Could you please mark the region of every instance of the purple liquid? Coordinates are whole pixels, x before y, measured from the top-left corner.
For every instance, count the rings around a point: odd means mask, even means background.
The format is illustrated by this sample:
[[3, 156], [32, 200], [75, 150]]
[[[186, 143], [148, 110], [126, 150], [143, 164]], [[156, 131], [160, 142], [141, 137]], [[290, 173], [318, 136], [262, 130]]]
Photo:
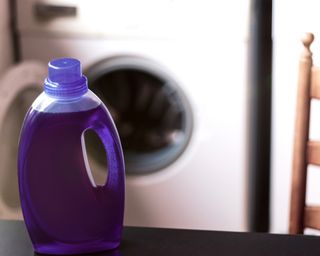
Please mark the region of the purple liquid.
[[[85, 253], [113, 249], [119, 245], [122, 231], [124, 206], [124, 168], [122, 152], [119, 139], [113, 124], [103, 105], [86, 111], [66, 113], [47, 113], [31, 109], [26, 117], [21, 134], [18, 165], [19, 169], [19, 185], [22, 208], [26, 225], [33, 243], [35, 251], [42, 253], [57, 254], [66, 254]], [[82, 150], [81, 137], [84, 131], [89, 128], [94, 129], [104, 143], [107, 154], [109, 174], [106, 185], [94, 187], [90, 181], [86, 168]]]

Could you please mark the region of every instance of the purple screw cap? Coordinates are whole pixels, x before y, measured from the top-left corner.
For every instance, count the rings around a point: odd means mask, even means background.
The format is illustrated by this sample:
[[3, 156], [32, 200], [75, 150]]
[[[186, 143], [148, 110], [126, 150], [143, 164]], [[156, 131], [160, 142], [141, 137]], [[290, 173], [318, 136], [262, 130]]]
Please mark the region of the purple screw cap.
[[45, 93], [53, 97], [58, 98], [71, 98], [80, 97], [88, 91], [87, 78], [82, 74], [81, 65], [80, 61], [76, 59], [72, 58], [60, 58], [52, 60], [48, 64], [48, 77], [45, 79], [44, 86]]

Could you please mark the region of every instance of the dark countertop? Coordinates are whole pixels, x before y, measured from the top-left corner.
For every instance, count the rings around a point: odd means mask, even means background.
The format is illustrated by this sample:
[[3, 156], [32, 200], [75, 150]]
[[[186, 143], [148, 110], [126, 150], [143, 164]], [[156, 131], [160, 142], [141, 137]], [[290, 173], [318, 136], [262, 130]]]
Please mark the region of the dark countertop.
[[[262, 256], [267, 255], [275, 255], [283, 256], [288, 255], [292, 256], [299, 255], [320, 255], [320, 237], [303, 235], [280, 235], [261, 233], [246, 233], [232, 232], [210, 231], [204, 231], [173, 229], [125, 227], [121, 246], [117, 250], [96, 254], [88, 254], [86, 255], [111, 256], [143, 256], [147, 255], [154, 256], [192, 256], [197, 255], [201, 256], [212, 255], [217, 255], [221, 256], [228, 255], [243, 255], [247, 256], [254, 255]], [[21, 221], [0, 221], [0, 256], [33, 256], [34, 252], [23, 222]]]

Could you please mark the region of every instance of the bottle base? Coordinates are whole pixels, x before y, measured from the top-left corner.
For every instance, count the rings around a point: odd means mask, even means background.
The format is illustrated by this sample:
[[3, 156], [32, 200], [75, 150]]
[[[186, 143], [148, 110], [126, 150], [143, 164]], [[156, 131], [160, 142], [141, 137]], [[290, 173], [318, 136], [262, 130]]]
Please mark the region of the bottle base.
[[78, 254], [95, 253], [110, 250], [115, 249], [120, 246], [120, 242], [98, 241], [89, 243], [73, 244], [68, 244], [57, 242], [52, 243], [48, 244], [40, 244], [34, 245], [34, 249], [36, 253], [52, 255], [67, 255]]

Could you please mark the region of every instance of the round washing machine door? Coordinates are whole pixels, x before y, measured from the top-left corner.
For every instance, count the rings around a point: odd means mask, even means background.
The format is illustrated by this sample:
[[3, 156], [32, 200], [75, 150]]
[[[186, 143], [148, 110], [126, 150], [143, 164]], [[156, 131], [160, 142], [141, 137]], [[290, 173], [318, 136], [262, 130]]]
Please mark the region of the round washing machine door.
[[[86, 73], [89, 81], [89, 88], [98, 95], [108, 108], [116, 124], [121, 140], [126, 163], [126, 174], [147, 174], [161, 170], [175, 161], [183, 152], [187, 146], [192, 133], [192, 112], [187, 99], [181, 88], [167, 71], [155, 62], [144, 58], [133, 56], [117, 56], [103, 60], [89, 68]], [[106, 160], [102, 146], [97, 137], [93, 134], [87, 134], [86, 139], [86, 144], [90, 158], [100, 163], [104, 166]]]
[[18, 189], [17, 170], [17, 164], [18, 142], [20, 131], [26, 112], [34, 100], [42, 90], [43, 82], [47, 72], [46, 66], [38, 62], [28, 61], [30, 62], [23, 62], [9, 69], [0, 80], [0, 167], [0, 218], [11, 219], [15, 219], [22, 218]]

